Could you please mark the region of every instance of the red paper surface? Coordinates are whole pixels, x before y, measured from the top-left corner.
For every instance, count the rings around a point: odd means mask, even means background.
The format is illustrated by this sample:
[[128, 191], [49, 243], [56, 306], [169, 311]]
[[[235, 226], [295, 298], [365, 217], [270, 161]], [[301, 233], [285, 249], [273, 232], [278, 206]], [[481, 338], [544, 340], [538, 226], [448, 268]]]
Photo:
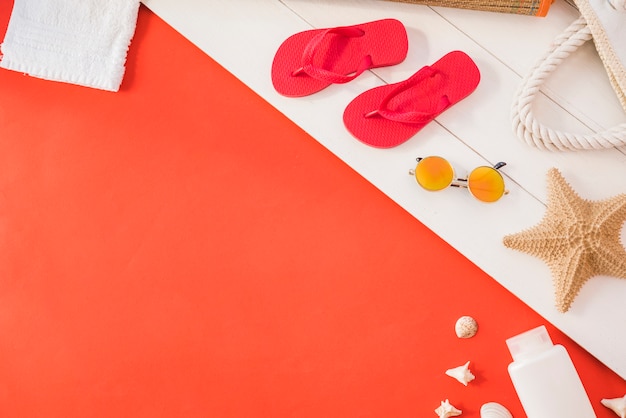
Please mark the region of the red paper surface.
[[[505, 369], [510, 360], [504, 339], [546, 322], [213, 61], [142, 6], [121, 92], [115, 93], [41, 80], [1, 69], [0, 78], [0, 417], [428, 417], [446, 397], [468, 417], [476, 417], [483, 402], [497, 401], [507, 406], [517, 418], [524, 416]], [[626, 383], [548, 324], [554, 342], [565, 344], [573, 358], [599, 417], [610, 417], [614, 414], [599, 404], [600, 398], [624, 396]], [[457, 317], [468, 314], [478, 319], [480, 330], [474, 339], [459, 340], [453, 332]], [[470, 360], [476, 379], [467, 388], [443, 373]], [[12, 3], [0, 5], [0, 34], [5, 32]]]

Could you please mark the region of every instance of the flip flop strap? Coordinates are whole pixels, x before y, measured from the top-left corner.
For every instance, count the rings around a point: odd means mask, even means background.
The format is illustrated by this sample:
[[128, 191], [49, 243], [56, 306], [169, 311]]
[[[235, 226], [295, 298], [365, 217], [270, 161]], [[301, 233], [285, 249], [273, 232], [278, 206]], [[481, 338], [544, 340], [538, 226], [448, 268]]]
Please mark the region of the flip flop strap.
[[389, 93], [382, 101], [378, 109], [366, 114], [365, 117], [371, 117], [377, 115], [389, 120], [402, 123], [421, 124], [431, 121], [433, 117], [437, 115], [450, 105], [450, 99], [445, 95], [442, 96], [433, 108], [427, 111], [414, 111], [400, 112], [388, 109], [388, 105], [392, 99], [401, 93], [423, 82], [429, 78], [442, 74], [439, 71], [429, 66], [425, 66], [415, 74], [404, 82], [400, 84]]
[[316, 35], [312, 38], [304, 49], [301, 63], [302, 67], [293, 73], [296, 74], [303, 72], [314, 78], [331, 83], [339, 84], [346, 83], [354, 79], [364, 72], [372, 67], [372, 61], [371, 56], [367, 55], [360, 62], [354, 73], [347, 75], [334, 72], [328, 70], [314, 65], [313, 59], [323, 39], [330, 34], [335, 34], [350, 38], [360, 37], [364, 35], [364, 31], [360, 29], [352, 27], [339, 27], [325, 30]]

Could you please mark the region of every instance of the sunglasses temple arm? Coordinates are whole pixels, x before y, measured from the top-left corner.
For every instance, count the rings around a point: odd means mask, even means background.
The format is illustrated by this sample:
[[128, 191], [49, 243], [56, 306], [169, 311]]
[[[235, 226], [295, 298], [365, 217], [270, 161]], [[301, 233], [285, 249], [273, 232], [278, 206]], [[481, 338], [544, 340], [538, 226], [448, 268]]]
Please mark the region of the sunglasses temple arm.
[[492, 167], [497, 170], [507, 165], [506, 164], [505, 162], [499, 162], [497, 163]]

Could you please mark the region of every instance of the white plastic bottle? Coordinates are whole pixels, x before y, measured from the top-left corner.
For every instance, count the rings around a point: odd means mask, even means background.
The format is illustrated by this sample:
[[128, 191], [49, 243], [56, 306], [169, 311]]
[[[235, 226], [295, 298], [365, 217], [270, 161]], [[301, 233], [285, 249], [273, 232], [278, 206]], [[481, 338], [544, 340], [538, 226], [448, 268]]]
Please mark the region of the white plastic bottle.
[[569, 355], [563, 346], [553, 344], [545, 326], [541, 326], [505, 340], [514, 361], [508, 367], [509, 374], [519, 398], [528, 418], [597, 418], [577, 372]]

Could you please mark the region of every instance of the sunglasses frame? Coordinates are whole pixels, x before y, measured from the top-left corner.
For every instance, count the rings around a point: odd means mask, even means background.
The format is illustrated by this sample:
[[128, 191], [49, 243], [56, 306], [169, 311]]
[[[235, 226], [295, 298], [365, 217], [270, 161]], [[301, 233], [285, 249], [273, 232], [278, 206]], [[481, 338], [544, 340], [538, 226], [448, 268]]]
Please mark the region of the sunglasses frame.
[[[497, 201], [510, 192], [504, 187], [503, 194], [493, 201], [487, 201], [480, 199], [473, 193], [469, 184], [469, 178], [474, 171], [480, 168], [488, 168], [494, 170], [502, 180], [503, 185], [505, 185], [504, 178], [498, 169], [505, 166], [507, 164], [501, 161], [491, 166], [479, 166], [475, 168], [468, 174], [467, 178], [456, 178], [456, 172], [453, 165], [446, 159], [440, 156], [433, 155], [426, 157], [416, 157], [417, 164], [415, 169], [409, 169], [409, 175], [413, 176], [417, 184], [425, 190], [433, 192], [443, 190], [449, 187], [453, 187], [466, 188], [472, 197], [477, 200], [484, 203], [492, 203]], [[417, 167], [421, 161], [433, 157], [440, 158], [446, 162], [450, 167], [452, 171], [452, 178], [449, 184], [438, 190], [430, 190], [422, 185], [415, 176]]]

